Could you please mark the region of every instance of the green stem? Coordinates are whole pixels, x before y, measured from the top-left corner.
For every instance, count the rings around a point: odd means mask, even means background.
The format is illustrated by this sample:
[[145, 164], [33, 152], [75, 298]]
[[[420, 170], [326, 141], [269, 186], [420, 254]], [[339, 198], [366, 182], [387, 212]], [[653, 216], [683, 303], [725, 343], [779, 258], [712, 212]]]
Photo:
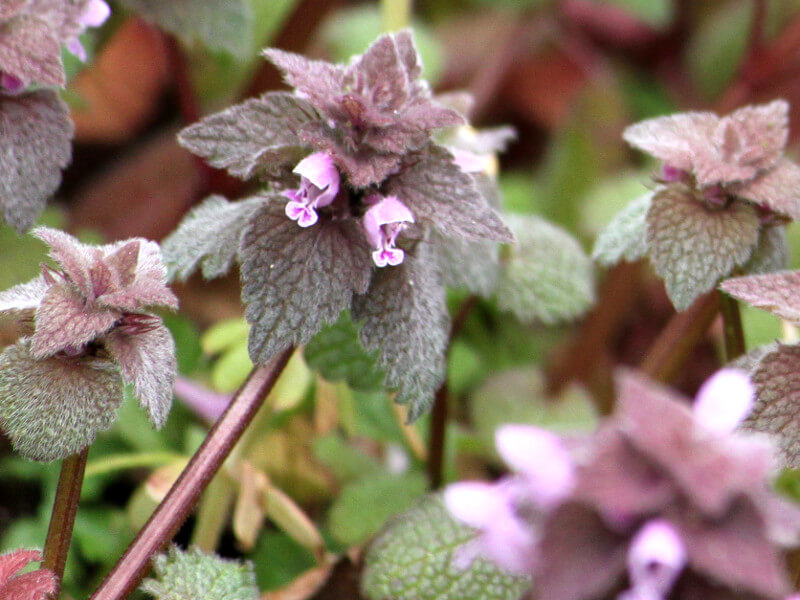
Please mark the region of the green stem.
[[92, 596], [90, 600], [120, 600], [129, 596], [137, 587], [148, 571], [151, 558], [171, 540], [188, 516], [197, 500], [218, 471], [249, 424], [286, 365], [293, 349], [289, 348], [277, 356], [267, 365], [254, 368], [247, 380], [234, 397], [225, 412], [210, 431], [203, 443], [155, 511], [121, 558]]
[[44, 549], [43, 567], [53, 572], [56, 576], [56, 589], [51, 597], [58, 598], [72, 536], [75, 518], [77, 512], [88, 454], [88, 447], [79, 453], [62, 460], [60, 475]]
[[412, 4], [412, 0], [381, 0], [382, 14], [382, 24], [384, 32], [394, 32], [400, 30], [409, 25]]
[[723, 319], [724, 340], [726, 359], [728, 363], [732, 361], [745, 353], [746, 349], [738, 301], [725, 294], [721, 294], [721, 312]]
[[153, 453], [127, 454], [113, 455], [108, 456], [90, 463], [86, 466], [85, 474], [85, 478], [88, 478], [124, 470], [145, 467], [156, 467], [173, 462], [189, 459], [180, 453], [168, 452], [155, 452]]

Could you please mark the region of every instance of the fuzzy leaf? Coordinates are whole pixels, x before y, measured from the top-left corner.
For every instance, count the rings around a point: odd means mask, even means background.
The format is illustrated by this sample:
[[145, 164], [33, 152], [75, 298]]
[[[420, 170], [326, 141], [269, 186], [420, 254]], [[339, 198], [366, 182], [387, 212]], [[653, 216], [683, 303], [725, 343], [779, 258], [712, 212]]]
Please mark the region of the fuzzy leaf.
[[386, 182], [387, 194], [395, 195], [410, 208], [416, 219], [431, 222], [439, 232], [449, 237], [458, 237], [476, 240], [485, 239], [509, 243], [513, 241], [513, 236], [484, 196], [478, 190], [475, 180], [454, 164], [452, 154], [440, 147], [431, 145], [417, 162]]
[[796, 323], [800, 323], [800, 271], [782, 271], [784, 272], [771, 273], [734, 278], [725, 281], [719, 286], [722, 290], [739, 300], [768, 311], [783, 319]]
[[477, 558], [468, 568], [460, 568], [454, 559], [461, 548], [474, 537], [474, 532], [451, 516], [438, 496], [426, 496], [407, 512], [393, 519], [378, 536], [367, 551], [361, 585], [363, 594], [371, 600], [517, 600], [522, 597], [530, 585], [527, 578], [508, 575], [485, 558]]
[[123, 398], [121, 381], [116, 368], [110, 361], [95, 359], [51, 358], [37, 361], [31, 354], [29, 341], [25, 340], [7, 348], [0, 357], [0, 426], [11, 440], [15, 450], [27, 458], [39, 461], [51, 461], [72, 455], [92, 443], [97, 432], [109, 428], [113, 423]]
[[304, 357], [309, 367], [318, 371], [326, 379], [330, 381], [345, 380], [351, 389], [367, 391], [381, 389], [386, 375], [376, 367], [377, 360], [376, 353], [370, 353], [366, 351], [359, 340], [359, 328], [352, 320], [348, 313], [343, 313], [337, 322], [324, 328], [308, 342], [304, 350]]
[[36, 309], [39, 305], [44, 297], [49, 287], [44, 278], [40, 276], [28, 282], [17, 285], [0, 293], [0, 313], [4, 313], [21, 316], [25, 314], [32, 317]]
[[440, 267], [445, 285], [465, 290], [485, 298], [490, 297], [496, 288], [500, 268], [499, 243], [488, 240], [470, 240], [444, 237], [434, 231], [431, 237], [432, 243], [438, 251]]
[[119, 365], [122, 377], [125, 382], [133, 385], [134, 393], [142, 407], [146, 410], [151, 421], [156, 428], [160, 429], [165, 423], [171, 407], [173, 395], [173, 387], [177, 370], [174, 341], [170, 332], [164, 324], [160, 322], [150, 330], [128, 333], [118, 327], [104, 338], [105, 347]]
[[386, 385], [397, 390], [396, 402], [409, 404], [408, 419], [412, 422], [431, 408], [435, 391], [444, 378], [444, 355], [448, 340], [449, 318], [445, 304], [445, 294], [430, 246], [424, 242], [417, 246], [415, 256], [408, 252], [404, 261], [400, 266], [377, 270], [367, 294], [353, 297], [353, 320], [362, 321], [361, 341], [369, 351], [380, 350], [378, 366], [387, 371]]
[[53, 91], [40, 91], [18, 96], [0, 96], [0, 199], [4, 220], [19, 232], [23, 232], [30, 227], [43, 209], [47, 199], [58, 187], [61, 181], [61, 172], [71, 160], [71, 141], [74, 130], [66, 104]]
[[612, 220], [603, 232], [597, 237], [592, 254], [592, 258], [604, 266], [609, 267], [624, 261], [633, 262], [643, 258], [647, 253], [646, 217], [651, 205], [653, 192], [649, 192], [634, 200]]
[[143, 581], [140, 590], [160, 600], [256, 600], [260, 597], [252, 564], [223, 559], [215, 555], [205, 554], [195, 547], [185, 552], [173, 545], [167, 553], [156, 556], [153, 563], [156, 577]]
[[759, 234], [758, 244], [751, 258], [743, 268], [746, 273], [755, 274], [765, 274], [787, 269], [789, 264], [789, 249], [785, 225], [779, 224], [763, 228]]
[[787, 159], [780, 159], [776, 166], [753, 179], [732, 188], [732, 192], [737, 196], [764, 206], [781, 214], [787, 215], [794, 220], [800, 219], [800, 167]]
[[752, 379], [756, 388], [757, 400], [743, 427], [747, 429], [769, 433], [775, 437], [785, 465], [791, 468], [800, 468], [800, 346], [780, 344], [761, 358], [752, 371]]
[[212, 166], [226, 169], [237, 178], [248, 179], [261, 173], [278, 174], [282, 167], [296, 163], [303, 157], [302, 142], [299, 136], [300, 130], [321, 118], [315, 109], [304, 100], [285, 92], [271, 92], [209, 116], [182, 131], [178, 138], [181, 144], [195, 154], [207, 159]]
[[736, 200], [724, 209], [709, 209], [697, 199], [689, 189], [681, 185], [673, 185], [656, 193], [647, 216], [647, 234], [650, 258], [656, 271], [664, 280], [669, 297], [677, 310], [686, 310], [699, 295], [711, 290], [719, 279], [729, 274], [734, 267], [745, 264], [752, 254], [758, 240], [759, 222], [755, 207]]
[[593, 268], [591, 261], [584, 253], [578, 242], [565, 231], [537, 217], [531, 216], [515, 216], [507, 220], [518, 242], [507, 247], [503, 260], [496, 293], [499, 308], [513, 312], [521, 321], [538, 320], [548, 324], [577, 317], [587, 310], [595, 300]]
[[50, 86], [64, 86], [67, 81], [61, 57], [61, 46], [57, 34], [45, 20], [33, 15], [24, 14], [0, 24], [0, 69], [20, 79], [25, 86], [34, 83]]
[[38, 359], [44, 358], [71, 347], [78, 348], [97, 338], [111, 328], [122, 316], [121, 312], [86, 304], [85, 298], [72, 287], [64, 284], [55, 284], [47, 291], [36, 312], [36, 331], [32, 338], [31, 348], [34, 356]]
[[381, 529], [387, 519], [410, 508], [416, 499], [425, 492], [426, 486], [425, 476], [418, 472], [396, 475], [382, 473], [370, 478], [364, 478], [345, 486], [332, 505], [330, 513], [330, 530], [335, 539], [341, 543], [351, 546], [362, 544]]
[[273, 201], [264, 206], [252, 217], [243, 237], [241, 259], [242, 299], [246, 306], [246, 317], [251, 326], [249, 350], [254, 363], [263, 363], [284, 348], [305, 343], [327, 323], [335, 322], [342, 310], [349, 307], [353, 294], [366, 292], [372, 270], [372, 261], [362, 232], [354, 220], [321, 221], [312, 227], [302, 228], [286, 217], [283, 202]]
[[253, 30], [253, 16], [251, 4], [245, 0], [170, 0], [166, 2], [162, 0], [121, 0], [121, 3], [131, 10], [135, 11], [164, 29], [180, 37], [187, 43], [197, 40], [212, 49], [223, 50], [241, 59], [247, 59], [251, 49]]
[[16, 573], [31, 562], [42, 562], [42, 556], [40, 552], [32, 550], [17, 550], [0, 556], [0, 600], [45, 600], [56, 591], [56, 577], [50, 570], [41, 569], [17, 575]]
[[212, 196], [190, 211], [175, 231], [163, 242], [162, 249], [170, 280], [176, 279], [185, 281], [200, 264], [204, 278], [209, 279], [226, 275], [239, 252], [243, 232], [250, 218], [268, 199], [258, 196], [232, 203], [220, 196]]
[[735, 500], [725, 515], [717, 520], [690, 518], [684, 513], [679, 512], [671, 519], [685, 547], [689, 565], [692, 569], [734, 589], [752, 592], [763, 598], [784, 598], [790, 593], [791, 588], [785, 574], [784, 558], [766, 534], [762, 513], [747, 499], [742, 497]]

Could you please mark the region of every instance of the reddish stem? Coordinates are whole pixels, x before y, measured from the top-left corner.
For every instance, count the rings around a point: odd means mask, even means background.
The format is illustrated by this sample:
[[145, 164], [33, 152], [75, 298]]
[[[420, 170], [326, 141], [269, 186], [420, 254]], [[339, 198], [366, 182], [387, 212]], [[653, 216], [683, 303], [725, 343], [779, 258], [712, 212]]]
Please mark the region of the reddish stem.
[[122, 600], [132, 593], [147, 573], [151, 558], [171, 540], [189, 515], [195, 503], [228, 456], [279, 377], [294, 350], [289, 348], [277, 356], [268, 364], [254, 369], [247, 380], [234, 397], [226, 411], [211, 430], [203, 443], [160, 504], [119, 561], [89, 600]]

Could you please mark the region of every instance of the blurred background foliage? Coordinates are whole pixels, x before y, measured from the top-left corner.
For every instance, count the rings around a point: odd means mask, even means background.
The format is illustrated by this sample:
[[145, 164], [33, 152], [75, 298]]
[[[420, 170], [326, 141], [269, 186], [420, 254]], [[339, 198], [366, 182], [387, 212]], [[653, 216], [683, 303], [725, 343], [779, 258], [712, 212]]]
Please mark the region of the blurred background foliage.
[[[625, 147], [620, 134], [627, 123], [676, 110], [709, 109], [725, 113], [740, 105], [784, 97], [793, 104], [790, 152], [796, 158], [800, 123], [800, 0], [415, 0], [411, 19], [428, 78], [437, 91], [466, 89], [476, 97], [471, 116], [476, 127], [513, 125], [518, 138], [499, 159], [499, 183], [507, 212], [544, 218], [574, 234], [585, 250], [616, 213], [652, 183], [653, 165]], [[298, 351], [251, 428], [178, 536], [178, 541], [253, 561], [264, 598], [355, 598], [363, 548], [389, 518], [408, 509], [428, 490], [430, 416], [411, 427], [383, 389], [373, 358], [357, 342], [357, 326], [345, 317]], [[75, 155], [61, 191], [41, 221], [98, 241], [139, 235], [159, 240], [172, 230], [186, 211], [211, 192], [236, 198], [248, 192], [242, 183], [203, 165], [176, 144], [178, 128], [230, 103], [282, 86], [278, 73], [259, 56], [259, 49], [269, 45], [341, 62], [362, 51], [383, 29], [380, 3], [342, 0], [249, 0], [249, 47], [232, 54], [202, 31], [176, 37], [125, 11], [120, 2], [109, 25], [85, 40], [94, 58], [87, 67], [68, 61], [72, 79], [66, 94], [76, 126]], [[490, 303], [454, 292], [449, 300], [457, 323], [448, 359], [448, 417], [443, 454], [444, 480], [496, 477], [500, 467], [493, 452], [493, 429], [505, 421], [535, 423], [561, 430], [588, 429], [610, 405], [611, 375], [616, 364], [637, 365], [673, 314], [661, 284], [646, 265], [633, 264], [598, 273], [598, 305], [576, 322], [558, 325], [522, 321]], [[166, 316], [177, 343], [180, 373], [194, 388], [181, 394], [164, 431], [154, 432], [134, 402], [126, 402], [115, 425], [92, 446], [65, 586], [71, 596], [85, 598], [114, 562], [202, 440], [209, 424], [250, 370], [237, 274], [208, 283], [196, 278], [178, 287], [182, 312]], [[42, 546], [59, 467], [17, 459], [0, 435], [0, 548]], [[44, 256], [43, 244], [0, 226], [0, 288], [32, 278]], [[689, 394], [720, 364], [720, 328], [716, 323], [673, 383]], [[748, 347], [793, 335], [766, 312], [742, 308]], [[792, 268], [800, 268], [800, 226], [789, 226]], [[781, 489], [800, 498], [798, 479], [789, 472], [781, 481]]]

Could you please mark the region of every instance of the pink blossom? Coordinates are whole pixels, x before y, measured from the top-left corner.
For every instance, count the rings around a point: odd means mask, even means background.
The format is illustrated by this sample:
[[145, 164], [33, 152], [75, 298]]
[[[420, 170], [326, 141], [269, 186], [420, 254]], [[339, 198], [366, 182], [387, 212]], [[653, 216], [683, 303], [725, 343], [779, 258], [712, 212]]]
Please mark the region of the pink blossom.
[[289, 218], [295, 221], [302, 227], [310, 227], [318, 221], [317, 209], [331, 204], [338, 193], [340, 185], [340, 175], [331, 157], [323, 152], [317, 152], [308, 156], [298, 163], [293, 172], [301, 176], [301, 185], [299, 189], [286, 191], [284, 195], [290, 199], [285, 208], [286, 214]]
[[365, 213], [363, 219], [363, 225], [367, 238], [375, 249], [372, 254], [373, 260], [378, 267], [396, 266], [402, 263], [404, 259], [404, 251], [396, 247], [396, 241], [398, 236], [409, 224], [414, 222], [413, 214], [395, 195], [382, 198], [373, 198], [373, 204]]
[[655, 519], [648, 522], [635, 534], [628, 550], [628, 571], [631, 589], [618, 596], [619, 600], [661, 600], [668, 594], [686, 563], [687, 559], [685, 548], [675, 528], [669, 522], [659, 519]]
[[693, 408], [694, 417], [696, 422], [705, 429], [721, 434], [731, 433], [749, 414], [754, 404], [755, 392], [753, 385], [748, 375], [742, 370], [728, 368], [720, 370], [703, 384], [697, 395]]
[[[89, 27], [99, 27], [109, 18], [111, 11], [109, 7], [104, 0], [90, 0], [83, 14], [79, 20], [79, 24], [85, 29]], [[85, 63], [87, 57], [86, 51], [77, 35], [66, 40], [66, 46], [69, 52]]]

